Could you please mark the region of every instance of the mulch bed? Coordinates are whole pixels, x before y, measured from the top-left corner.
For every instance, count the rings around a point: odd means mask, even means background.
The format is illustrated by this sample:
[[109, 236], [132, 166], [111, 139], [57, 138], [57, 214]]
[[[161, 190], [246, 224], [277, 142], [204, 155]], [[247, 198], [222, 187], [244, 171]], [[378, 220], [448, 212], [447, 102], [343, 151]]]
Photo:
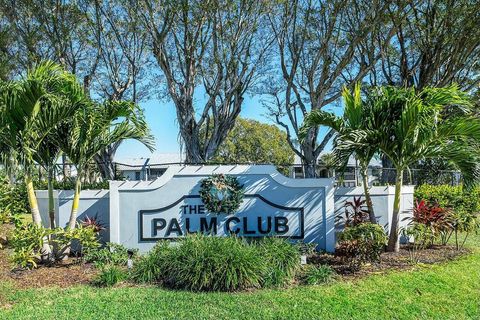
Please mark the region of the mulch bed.
[[98, 271], [90, 264], [85, 264], [76, 258], [71, 258], [53, 266], [39, 266], [39, 268], [31, 270], [13, 270], [9, 258], [11, 251], [6, 245], [6, 236], [12, 226], [3, 225], [0, 229], [0, 243], [3, 247], [0, 251], [0, 282], [6, 281], [13, 284], [16, 288], [30, 288], [53, 287], [59, 287], [64, 288], [76, 285], [90, 283], [92, 279]]
[[379, 274], [394, 270], [412, 269], [415, 265], [414, 260], [421, 264], [435, 264], [450, 261], [471, 252], [467, 249], [456, 250], [455, 246], [435, 246], [430, 248], [416, 251], [415, 256], [412, 256], [412, 252], [408, 246], [402, 246], [399, 252], [388, 252], [382, 253], [379, 262], [366, 264], [362, 265], [360, 269], [356, 270], [342, 257], [329, 254], [315, 254], [308, 257], [308, 263], [317, 264], [324, 264], [329, 265], [340, 275], [344, 277], [350, 277], [357, 278], [372, 274]]
[[[91, 264], [86, 264], [76, 258], [70, 258], [63, 262], [50, 267], [46, 266], [39, 266], [39, 268], [31, 270], [12, 270], [12, 266], [9, 260], [10, 249], [5, 248], [6, 234], [12, 230], [7, 229], [14, 226], [0, 226], [0, 243], [4, 248], [0, 250], [0, 281], [8, 281], [18, 288], [67, 287], [83, 284], [89, 284], [98, 272]], [[308, 264], [325, 264], [330, 265], [341, 277], [357, 278], [372, 274], [377, 274], [387, 272], [393, 270], [412, 269], [415, 265], [412, 261], [412, 257], [411, 253], [405, 245], [398, 253], [382, 253], [380, 262], [363, 265], [359, 270], [352, 270], [352, 266], [350, 265], [341, 257], [329, 254], [314, 254], [308, 257]], [[419, 250], [415, 257], [419, 263], [428, 264], [434, 264], [444, 262], [455, 259], [470, 252], [468, 249], [457, 250], [452, 246], [435, 246], [425, 250]]]

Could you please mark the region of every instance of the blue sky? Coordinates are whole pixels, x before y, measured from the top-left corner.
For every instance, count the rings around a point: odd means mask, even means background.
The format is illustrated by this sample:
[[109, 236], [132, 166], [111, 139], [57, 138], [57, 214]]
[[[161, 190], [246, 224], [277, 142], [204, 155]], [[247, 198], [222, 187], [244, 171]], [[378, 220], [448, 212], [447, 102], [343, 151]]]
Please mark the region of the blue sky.
[[[156, 151], [153, 153], [177, 153], [180, 151], [179, 140], [179, 132], [175, 108], [172, 102], [153, 99], [139, 104], [144, 110], [148, 124], [156, 141]], [[273, 123], [266, 115], [267, 110], [263, 107], [259, 96], [250, 97], [246, 96], [242, 108], [241, 117], [253, 119], [267, 123]], [[138, 142], [134, 141], [125, 141], [119, 148], [116, 155], [116, 159], [144, 157], [150, 157], [152, 154], [148, 149]], [[342, 111], [340, 107], [325, 108], [325, 110], [341, 114]], [[198, 101], [200, 106], [202, 101]]]

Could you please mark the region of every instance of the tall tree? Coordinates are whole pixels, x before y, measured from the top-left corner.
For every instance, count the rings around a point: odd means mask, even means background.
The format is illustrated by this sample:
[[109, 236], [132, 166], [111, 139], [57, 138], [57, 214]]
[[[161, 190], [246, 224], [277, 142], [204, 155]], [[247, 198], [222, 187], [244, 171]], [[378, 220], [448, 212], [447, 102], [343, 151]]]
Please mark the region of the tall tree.
[[373, 114], [376, 110], [373, 101], [362, 102], [360, 87], [358, 82], [352, 92], [344, 87], [342, 94], [344, 102], [344, 113], [342, 117], [339, 117], [334, 114], [320, 110], [315, 110], [308, 114], [300, 131], [300, 137], [305, 137], [310, 129], [322, 125], [326, 126], [335, 130], [336, 134], [334, 142], [334, 154], [335, 161], [341, 170], [345, 170], [349, 159], [353, 154], [359, 162], [360, 167], [365, 198], [369, 213], [370, 222], [377, 223], [370, 193], [368, 178], [368, 167], [375, 154], [381, 150], [377, 144], [356, 146], [349, 143], [349, 140], [360, 130], [367, 132], [375, 128], [372, 124]]
[[220, 146], [212, 160], [216, 162], [225, 163], [243, 163], [272, 164], [276, 165], [284, 173], [288, 173], [289, 166], [293, 165], [294, 157], [294, 153], [286, 142], [286, 134], [276, 126], [263, 123], [249, 119], [237, 118], [234, 128], [229, 133], [226, 138]]
[[[150, 54], [147, 48], [147, 34], [144, 29], [129, 11], [130, 6], [123, 6], [123, 2], [119, 1], [87, 0], [77, 1], [0, 0], [0, 11], [4, 12], [0, 25], [5, 26], [14, 36], [15, 40], [6, 52], [15, 66], [18, 74], [46, 59], [55, 61], [80, 78], [86, 93], [96, 100], [130, 100], [136, 103], [145, 97], [150, 91], [150, 84], [148, 80]], [[113, 158], [121, 142], [119, 141], [104, 150], [95, 158], [103, 178], [114, 179], [114, 170]], [[67, 165], [64, 165], [64, 176], [68, 175]], [[63, 154], [63, 162], [68, 161]]]
[[[400, 18], [394, 15], [390, 16], [391, 22], [395, 27], [395, 34], [391, 42], [385, 42], [382, 57], [370, 76], [370, 83], [377, 85], [384, 84], [411, 87], [415, 87], [419, 90], [427, 86], [442, 87], [457, 83], [462, 89], [469, 91], [480, 83], [480, 70], [477, 65], [480, 58], [480, 30], [478, 26], [480, 15], [478, 8], [478, 1], [473, 0], [395, 0], [405, 5], [403, 10], [404, 16]], [[382, 156], [382, 164], [384, 168], [392, 168], [392, 163], [387, 157]], [[390, 183], [394, 182], [386, 169], [381, 180]]]
[[395, 0], [405, 4], [403, 18], [391, 15], [391, 23], [396, 26], [394, 36], [391, 42], [384, 42], [385, 48], [381, 59], [372, 74], [372, 83], [377, 84], [399, 85], [410, 87], [415, 87], [419, 90], [427, 86], [438, 87], [444, 87], [457, 82], [461, 89], [468, 91], [475, 87], [480, 81], [480, 74], [478, 66], [478, 60], [480, 56], [480, 30], [477, 25], [480, 20], [480, 12], [478, 8], [478, 1], [466, 0]]
[[[350, 135], [350, 139], [344, 141], [342, 148], [356, 148], [376, 146], [391, 160], [396, 170], [395, 192], [392, 217], [388, 247], [388, 251], [399, 251], [399, 225], [401, 190], [402, 190], [404, 173], [412, 165], [423, 159], [441, 159], [446, 160], [453, 164], [463, 173], [464, 181], [467, 186], [478, 181], [480, 175], [478, 142], [480, 138], [480, 120], [473, 116], [470, 102], [466, 94], [460, 91], [456, 87], [440, 88], [431, 88], [427, 87], [419, 91], [414, 88], [381, 87], [370, 93], [370, 97], [374, 111], [371, 116], [371, 126], [369, 130], [358, 129]], [[444, 110], [447, 105], [456, 110], [456, 116], [446, 116]]]
[[[150, 74], [148, 70], [152, 65], [150, 50], [147, 46], [147, 32], [132, 12], [132, 7], [122, 5], [121, 1], [101, 1], [95, 0], [90, 9], [94, 27], [100, 26], [98, 33], [100, 52], [100, 61], [93, 85], [94, 91], [103, 99], [111, 101], [127, 100], [137, 103], [149, 96], [151, 84], [148, 79]], [[115, 172], [114, 157], [122, 141], [120, 140], [107, 147], [94, 157], [103, 178], [111, 180], [115, 179]], [[91, 30], [95, 33], [95, 27]]]
[[309, 111], [319, 110], [336, 102], [341, 95], [341, 85], [361, 81], [371, 70], [382, 55], [383, 42], [388, 42], [394, 33], [394, 26], [385, 21], [391, 10], [397, 10], [397, 6], [392, 6], [390, 1], [364, 1], [342, 0], [326, 1], [294, 0], [280, 2], [276, 8], [270, 15], [270, 27], [276, 39], [279, 67], [273, 70], [281, 70], [279, 77], [274, 81], [275, 75], [267, 79], [267, 92], [271, 97], [266, 104], [271, 114], [278, 124], [284, 127], [287, 132], [290, 146], [301, 159], [307, 177], [314, 177], [317, 159], [335, 132], [329, 129], [319, 144], [320, 132], [319, 127], [311, 127], [302, 142], [298, 144], [298, 134], [303, 119]]
[[[168, 94], [175, 105], [182, 140], [186, 150], [186, 162], [201, 163], [213, 157], [218, 147], [232, 128], [242, 107], [244, 96], [253, 83], [258, 72], [264, 61], [266, 52], [270, 42], [270, 37], [262, 25], [265, 21], [265, 12], [268, 8], [269, 1], [225, 0], [227, 1], [205, 0], [157, 1], [146, 0], [138, 7], [137, 12], [151, 36], [153, 54], [166, 80]], [[205, 102], [200, 106], [197, 97], [204, 92]], [[200, 137], [201, 127], [206, 127], [205, 136]]]
[[89, 165], [97, 154], [106, 147], [121, 140], [130, 139], [134, 139], [139, 141], [145, 145], [152, 151], [154, 150], [154, 142], [141, 111], [137, 105], [128, 102], [120, 101], [107, 101], [106, 103], [100, 104], [92, 102], [86, 107], [79, 110], [70, 122], [68, 126], [62, 127], [63, 131], [57, 131], [57, 140], [61, 149], [74, 163], [77, 170], [77, 174], [70, 218], [68, 225], [68, 229], [75, 229], [77, 222], [77, 216], [82, 182], [85, 178], [86, 171]]

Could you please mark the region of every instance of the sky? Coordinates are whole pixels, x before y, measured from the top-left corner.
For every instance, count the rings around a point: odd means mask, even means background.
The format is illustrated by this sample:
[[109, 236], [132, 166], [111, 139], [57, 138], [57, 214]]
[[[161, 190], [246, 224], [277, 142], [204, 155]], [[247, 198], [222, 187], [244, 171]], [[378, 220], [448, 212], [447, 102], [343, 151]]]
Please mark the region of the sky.
[[[156, 141], [156, 151], [152, 154], [171, 153], [180, 153], [179, 134], [179, 128], [176, 116], [175, 108], [173, 102], [152, 99], [139, 104], [144, 110], [147, 122]], [[246, 96], [242, 108], [240, 116], [266, 123], [274, 123], [266, 116], [267, 111], [260, 101], [260, 96]], [[115, 161], [128, 158], [151, 157], [152, 153], [147, 148], [137, 141], [127, 140], [120, 145], [115, 157]], [[337, 114], [341, 114], [343, 110], [339, 107], [332, 107], [324, 109]], [[202, 107], [203, 97], [198, 98], [198, 105]], [[331, 150], [331, 142], [327, 148]]]

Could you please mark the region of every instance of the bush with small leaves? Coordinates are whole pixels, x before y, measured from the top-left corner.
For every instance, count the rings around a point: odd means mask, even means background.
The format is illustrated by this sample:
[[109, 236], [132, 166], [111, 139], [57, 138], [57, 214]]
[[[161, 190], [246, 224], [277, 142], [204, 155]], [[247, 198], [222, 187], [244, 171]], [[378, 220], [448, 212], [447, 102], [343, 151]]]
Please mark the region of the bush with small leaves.
[[380, 255], [384, 248], [387, 238], [384, 229], [377, 224], [367, 223], [362, 223], [355, 226], [345, 228], [345, 230], [338, 235], [338, 245], [336, 249], [336, 253], [358, 263], [369, 262], [374, 262], [380, 260]]

